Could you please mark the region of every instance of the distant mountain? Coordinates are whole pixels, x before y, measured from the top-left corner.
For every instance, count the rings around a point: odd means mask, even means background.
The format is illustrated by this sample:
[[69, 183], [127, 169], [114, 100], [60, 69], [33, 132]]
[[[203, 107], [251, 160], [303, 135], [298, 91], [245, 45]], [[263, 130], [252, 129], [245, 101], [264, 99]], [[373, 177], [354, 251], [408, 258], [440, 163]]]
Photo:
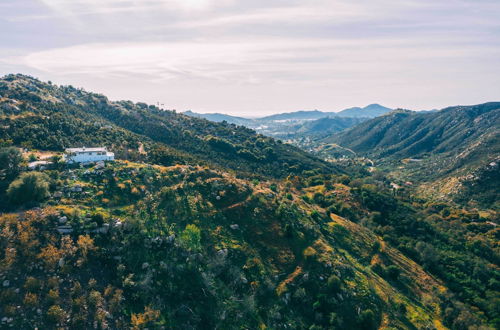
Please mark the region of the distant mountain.
[[445, 154], [451, 152], [464, 151], [471, 147], [475, 148], [484, 147], [484, 143], [497, 141], [500, 122], [500, 103], [494, 102], [473, 106], [460, 106], [447, 108], [436, 112], [416, 112], [405, 110], [399, 110], [386, 115], [365, 122], [357, 126], [328, 138], [328, 142], [334, 142], [352, 149], [357, 152], [366, 153], [385, 157], [390, 156], [401, 158], [420, 157], [430, 153], [437, 154]]
[[371, 104], [365, 107], [355, 107], [343, 110], [339, 112], [326, 112], [318, 110], [303, 110], [291, 112], [281, 113], [253, 119], [218, 113], [203, 114], [194, 112], [190, 110], [183, 113], [184, 114], [192, 117], [203, 118], [217, 122], [225, 121], [229, 123], [233, 123], [238, 125], [253, 126], [257, 127], [261, 124], [265, 124], [274, 121], [297, 121], [314, 120], [329, 117], [336, 117], [373, 118], [390, 112], [392, 109], [376, 104]]
[[253, 119], [218, 113], [202, 114], [191, 111], [187, 111], [182, 114], [197, 118], [202, 118], [216, 122], [226, 122], [232, 124], [241, 125], [255, 130], [264, 135], [281, 138], [313, 137], [322, 136], [343, 130], [380, 114], [388, 113], [391, 109], [375, 104], [362, 108], [353, 108], [344, 110], [340, 112], [325, 112], [317, 110], [308, 111], [304, 110], [294, 112], [282, 113]]
[[247, 118], [240, 117], [219, 113], [206, 113], [208, 114], [197, 113], [189, 110], [182, 113], [190, 117], [203, 118], [212, 121], [217, 122], [221, 122], [226, 121], [227, 123], [246, 126], [250, 126], [253, 124], [254, 120]]
[[358, 118], [361, 117], [370, 118], [374, 118], [382, 115], [392, 111], [392, 109], [382, 106], [378, 104], [371, 104], [363, 108], [357, 107], [350, 108], [341, 111], [335, 114], [340, 117], [354, 117]]
[[323, 112], [318, 110], [303, 110], [299, 111], [285, 113], [282, 113], [259, 118], [259, 121], [263, 122], [264, 121], [272, 121], [295, 120], [309, 120], [323, 118], [328, 116], [332, 113]]
[[[434, 184], [433, 187], [447, 187], [446, 191], [439, 190], [440, 195], [451, 192], [462, 195], [461, 200], [472, 199], [479, 200], [489, 205], [496, 202], [497, 188], [500, 184], [498, 173], [492, 177], [493, 172], [497, 171], [500, 160], [500, 101], [471, 106], [456, 106], [433, 112], [416, 112], [404, 110], [398, 110], [362, 123], [354, 127], [324, 139], [324, 143], [334, 143], [376, 160], [384, 162], [397, 161], [404, 161], [405, 165], [398, 164], [398, 171], [404, 174], [407, 178], [421, 182], [441, 180], [439, 184]], [[463, 187], [469, 187], [469, 196], [463, 196]], [[452, 181], [454, 189], [450, 186]]]
[[328, 117], [354, 117], [358, 118], [362, 117], [369, 118], [373, 118], [387, 113], [393, 110], [378, 104], [371, 104], [363, 108], [359, 107], [355, 107], [343, 110], [339, 112], [325, 112], [317, 110], [305, 111], [305, 110], [293, 112], [284, 113], [258, 118], [262, 121], [291, 120], [301, 121], [299, 120], [313, 120]]
[[291, 133], [297, 136], [302, 136], [319, 137], [342, 131], [346, 129], [354, 126], [364, 121], [368, 120], [368, 118], [344, 117], [324, 117], [316, 120], [308, 121], [292, 126]]

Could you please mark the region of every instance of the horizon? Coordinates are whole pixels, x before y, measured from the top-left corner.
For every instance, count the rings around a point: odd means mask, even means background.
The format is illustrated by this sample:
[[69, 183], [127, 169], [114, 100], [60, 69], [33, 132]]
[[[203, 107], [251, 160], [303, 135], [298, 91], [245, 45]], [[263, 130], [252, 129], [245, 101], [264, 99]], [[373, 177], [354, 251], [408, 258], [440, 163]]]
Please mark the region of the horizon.
[[[133, 100], [124, 98], [122, 99], [112, 99], [107, 95], [101, 92], [87, 89], [83, 86], [76, 86], [69, 84], [60, 84], [51, 80], [43, 80], [38, 77], [23, 73], [7, 73], [0, 77], [2, 79], [9, 75], [20, 75], [35, 79], [44, 83], [48, 83], [60, 87], [64, 87], [71, 86], [77, 89], [81, 89], [86, 92], [100, 94], [104, 96], [113, 102], [128, 101], [136, 103], [144, 103], [155, 106], [162, 110], [171, 111], [175, 111], [179, 113], [191, 112], [195, 114], [212, 115], [226, 115], [234, 117], [240, 117], [246, 119], [258, 119], [275, 115], [290, 114], [301, 112], [312, 112], [333, 113], [337, 113], [355, 108], [360, 108], [362, 109], [374, 105], [385, 107], [391, 109], [391, 111], [398, 110], [406, 110], [418, 112], [435, 111], [442, 110], [449, 107], [470, 106], [477, 105], [475, 104], [452, 104], [439, 108], [436, 107], [427, 109], [412, 109], [401, 107], [390, 107], [378, 102], [373, 102], [365, 105], [353, 106], [335, 110], [321, 109], [308, 109], [286, 110], [275, 112], [265, 113], [258, 115], [247, 114], [239, 112], [238, 113], [224, 112], [217, 112], [207, 111], [209, 112], [197, 111], [190, 109], [180, 110], [171, 108], [167, 108], [164, 104], [156, 103], [151, 103], [141, 100]], [[500, 101], [488, 100], [477, 104], [493, 103], [500, 102]]]
[[0, 6], [4, 14], [0, 20], [0, 34], [3, 39], [0, 58], [0, 75], [19, 72], [61, 85], [72, 85], [103, 94], [112, 100], [128, 100], [162, 105], [165, 109], [257, 117], [306, 109], [335, 112], [376, 102], [392, 109], [438, 109], [459, 104], [478, 104], [497, 99], [500, 85], [500, 67], [497, 63], [500, 56], [500, 3], [488, 0], [449, 0], [437, 3], [428, 0], [391, 3], [384, 0], [354, 3], [345, 0], [289, 1], [255, 1], [250, 4], [231, 0], [151, 0], [140, 2], [129, 0], [72, 1], [58, 0], [6, 0]]

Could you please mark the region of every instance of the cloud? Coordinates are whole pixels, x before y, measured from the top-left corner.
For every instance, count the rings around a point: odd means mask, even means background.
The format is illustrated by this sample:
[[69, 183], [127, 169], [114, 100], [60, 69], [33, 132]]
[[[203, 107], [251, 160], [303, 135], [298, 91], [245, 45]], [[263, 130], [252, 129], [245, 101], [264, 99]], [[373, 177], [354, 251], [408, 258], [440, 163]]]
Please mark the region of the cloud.
[[149, 10], [172, 10], [191, 11], [206, 10], [223, 4], [227, 4], [230, 0], [222, 0], [218, 1], [212, 0], [73, 0], [69, 1], [65, 0], [40, 0], [42, 3], [56, 12], [68, 16], [77, 16], [90, 13], [99, 14], [106, 14], [120, 12], [133, 12]]
[[[500, 3], [490, 0], [358, 0], [257, 0], [247, 1], [225, 0], [2, 0], [0, 6], [4, 12], [0, 21], [0, 36], [3, 40], [0, 58], [0, 72], [16, 70], [63, 82], [104, 91], [108, 94], [139, 99], [145, 95], [155, 102], [165, 91], [165, 85], [173, 93], [168, 95], [177, 108], [202, 107], [219, 111], [241, 107], [243, 98], [248, 112], [251, 108], [285, 104], [291, 107], [329, 107], [339, 102], [353, 105], [375, 101], [413, 99], [419, 92], [424, 100], [441, 100], [448, 91], [448, 100], [474, 87], [477, 95], [491, 91], [499, 82], [500, 33]], [[436, 103], [420, 107], [437, 107]]]
[[208, 79], [219, 81], [242, 83], [262, 82], [273, 83], [318, 81], [327, 81], [333, 79], [348, 79], [360, 76], [367, 78], [395, 74], [401, 70], [412, 71], [411, 64], [420, 68], [429, 66], [425, 61], [434, 63], [445, 60], [450, 61], [462, 60], [485, 51], [485, 48], [467, 49], [445, 45], [441, 39], [431, 43], [427, 40], [381, 39], [376, 40], [364, 39], [349, 40], [339, 39], [256, 38], [247, 40], [205, 40], [176, 42], [99, 43], [52, 49], [32, 53], [17, 60], [21, 64], [42, 71], [56, 73], [110, 76], [120, 74], [138, 74], [147, 75], [157, 80], [180, 79]]

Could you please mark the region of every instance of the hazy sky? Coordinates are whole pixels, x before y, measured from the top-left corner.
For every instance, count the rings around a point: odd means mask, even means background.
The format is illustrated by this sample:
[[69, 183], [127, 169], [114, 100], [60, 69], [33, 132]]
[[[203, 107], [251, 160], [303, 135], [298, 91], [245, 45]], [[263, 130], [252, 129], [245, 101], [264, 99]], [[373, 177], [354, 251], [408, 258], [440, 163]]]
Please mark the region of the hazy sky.
[[70, 84], [107, 95], [112, 99], [125, 99], [165, 104], [165, 108], [203, 112], [220, 112], [243, 115], [256, 115], [304, 109], [338, 110], [377, 102], [387, 106], [417, 109], [439, 108], [450, 105], [478, 103], [500, 99], [500, 0], [492, 0], [238, 0], [0, 0], [0, 74], [23, 73], [60, 84]]

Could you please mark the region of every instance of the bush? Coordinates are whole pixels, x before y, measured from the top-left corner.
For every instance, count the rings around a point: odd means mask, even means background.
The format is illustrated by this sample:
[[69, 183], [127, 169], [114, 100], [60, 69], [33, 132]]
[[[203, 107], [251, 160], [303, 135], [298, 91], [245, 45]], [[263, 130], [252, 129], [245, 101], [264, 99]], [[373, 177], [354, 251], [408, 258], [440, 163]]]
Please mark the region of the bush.
[[375, 316], [374, 312], [370, 309], [367, 309], [360, 314], [359, 319], [360, 328], [363, 329], [375, 329], [377, 328], [376, 323]]
[[387, 267], [386, 272], [388, 277], [393, 280], [397, 280], [399, 278], [401, 270], [400, 272], [400, 270], [397, 266], [393, 265], [389, 265], [391, 266]]
[[338, 277], [335, 275], [331, 275], [328, 279], [327, 284], [328, 282], [328, 287], [332, 293], [338, 293], [341, 289], [342, 282], [339, 277]]
[[12, 204], [16, 204], [18, 205], [30, 202], [41, 202], [49, 196], [49, 179], [47, 175], [39, 172], [28, 172], [23, 173], [15, 180], [10, 184], [7, 190], [7, 196]]
[[48, 309], [47, 316], [48, 320], [55, 323], [58, 323], [63, 321], [66, 315], [64, 311], [61, 307], [57, 305], [53, 305]]
[[190, 224], [186, 226], [185, 230], [181, 233], [180, 238], [182, 246], [188, 250], [193, 251], [197, 251], [201, 249], [201, 232], [199, 228], [195, 225], [194, 224]]

